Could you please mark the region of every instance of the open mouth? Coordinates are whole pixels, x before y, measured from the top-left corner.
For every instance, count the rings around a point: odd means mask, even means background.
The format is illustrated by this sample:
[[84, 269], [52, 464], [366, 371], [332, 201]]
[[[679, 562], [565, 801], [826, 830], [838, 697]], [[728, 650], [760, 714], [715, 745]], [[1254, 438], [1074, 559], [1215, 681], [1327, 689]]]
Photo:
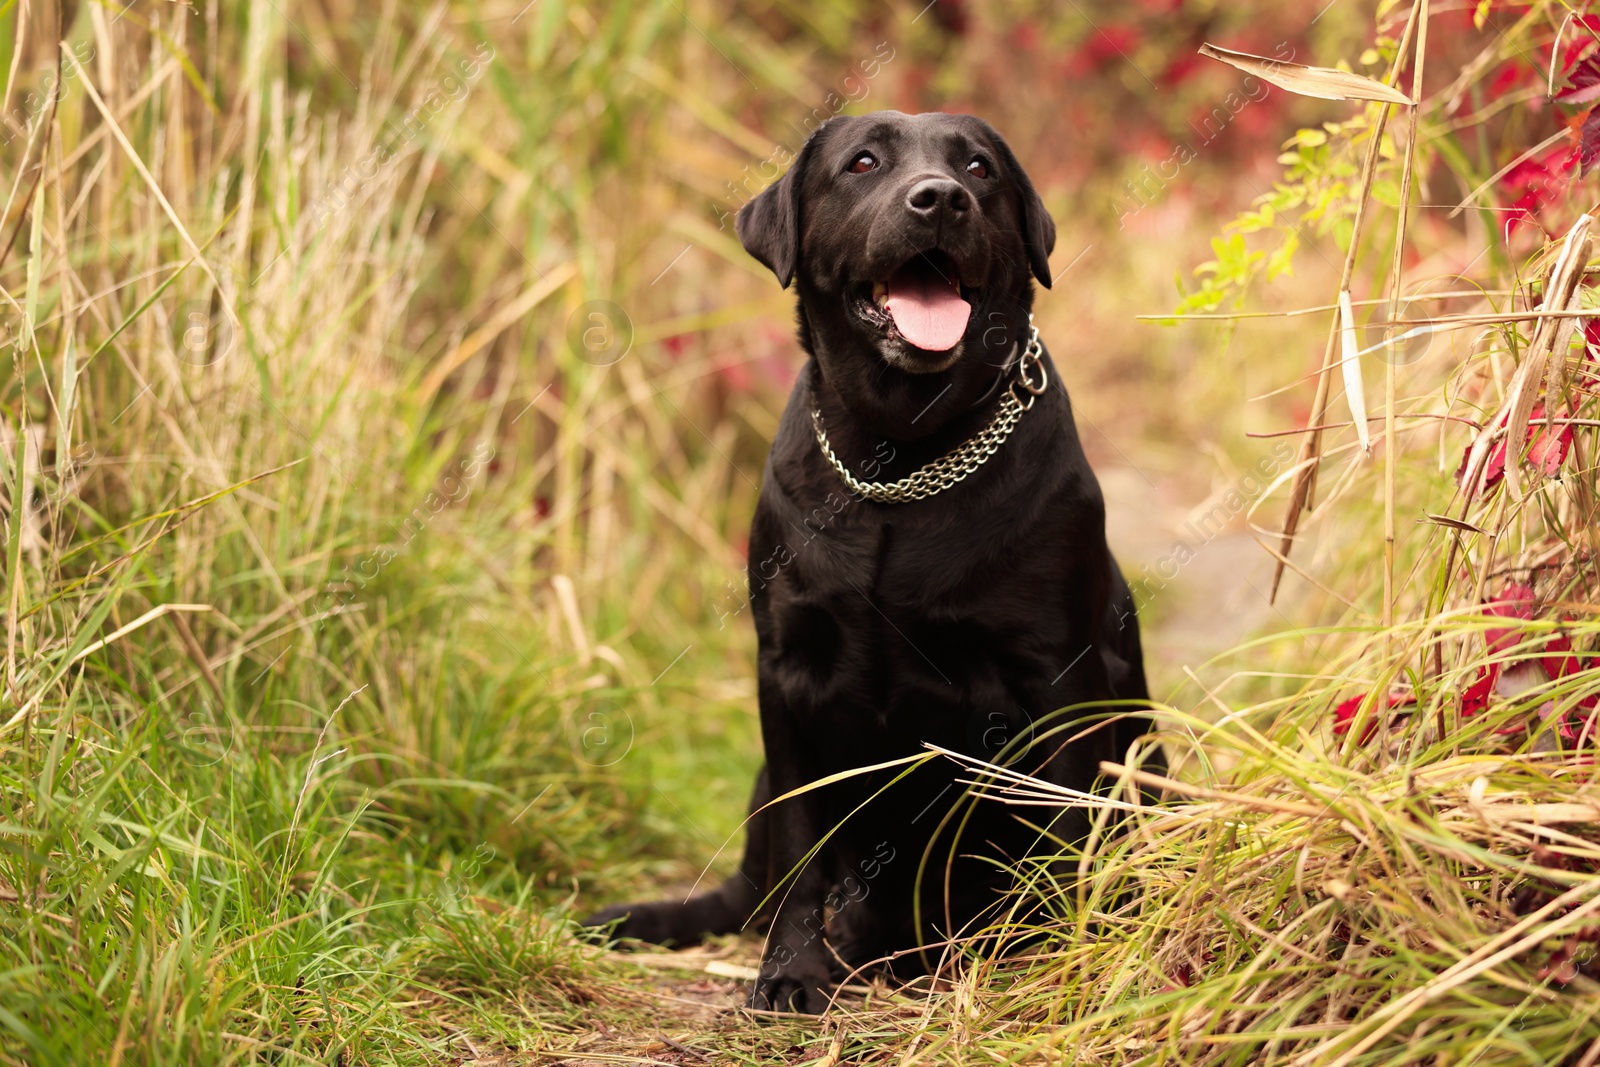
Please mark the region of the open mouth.
[[945, 352], [960, 344], [968, 325], [977, 291], [960, 285], [957, 265], [945, 252], [935, 249], [913, 255], [885, 280], [871, 283], [858, 299], [858, 312], [865, 321], [884, 331], [893, 330], [910, 345], [929, 352]]

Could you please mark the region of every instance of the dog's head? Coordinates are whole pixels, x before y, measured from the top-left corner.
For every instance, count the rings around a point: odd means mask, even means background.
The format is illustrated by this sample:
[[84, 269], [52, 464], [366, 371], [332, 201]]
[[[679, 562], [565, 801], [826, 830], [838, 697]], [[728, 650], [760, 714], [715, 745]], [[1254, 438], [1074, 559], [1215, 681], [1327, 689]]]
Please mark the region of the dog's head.
[[883, 113], [833, 119], [813, 133], [784, 177], [739, 211], [736, 228], [745, 248], [801, 296], [802, 339], [822, 364], [823, 374], [850, 406], [894, 436], [916, 437], [946, 420], [937, 416], [915, 428], [905, 420], [936, 399], [946, 417], [981, 394], [1019, 342], [1025, 342], [1032, 276], [1048, 288], [1055, 225], [1004, 139], [985, 122], [970, 115]]

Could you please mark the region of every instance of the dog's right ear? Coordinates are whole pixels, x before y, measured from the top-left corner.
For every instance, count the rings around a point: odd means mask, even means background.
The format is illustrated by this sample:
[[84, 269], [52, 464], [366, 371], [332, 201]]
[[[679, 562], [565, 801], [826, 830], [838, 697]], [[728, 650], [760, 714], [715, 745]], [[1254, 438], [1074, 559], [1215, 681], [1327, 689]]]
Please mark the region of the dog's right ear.
[[806, 143], [788, 171], [753, 200], [742, 206], [736, 215], [736, 232], [743, 246], [753, 257], [772, 270], [783, 288], [787, 289], [792, 281], [799, 252], [801, 196], [806, 166], [816, 138], [814, 134]]

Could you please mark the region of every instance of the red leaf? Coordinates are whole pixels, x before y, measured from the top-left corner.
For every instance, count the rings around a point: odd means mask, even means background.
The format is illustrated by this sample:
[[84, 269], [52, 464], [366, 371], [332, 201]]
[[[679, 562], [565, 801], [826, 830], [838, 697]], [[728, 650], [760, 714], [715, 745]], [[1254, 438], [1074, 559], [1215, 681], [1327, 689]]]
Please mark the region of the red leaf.
[[[1558, 630], [1545, 639], [1529, 657], [1483, 664], [1473, 685], [1462, 692], [1460, 705], [1462, 718], [1470, 718], [1486, 710], [1506, 669], [1518, 672], [1516, 690], [1526, 690], [1526, 672], [1530, 659], [1535, 659], [1543, 673], [1551, 680], [1557, 680], [1600, 667], [1600, 654], [1576, 652], [1568, 635]], [[1600, 691], [1580, 700], [1563, 715], [1559, 728], [1562, 737], [1569, 742], [1577, 742], [1582, 737], [1595, 738], [1600, 722]], [[1503, 592], [1484, 605], [1485, 614], [1506, 619], [1533, 619], [1535, 599], [1532, 587], [1526, 583], [1509, 583]], [[1485, 631], [1486, 645], [1491, 652], [1504, 651], [1516, 646], [1524, 632], [1514, 628], [1495, 628]], [[1496, 730], [1500, 734], [1515, 734], [1524, 732], [1525, 724], [1513, 724]], [[1580, 710], [1588, 712], [1587, 716], [1579, 715]]]
[[[1524, 221], [1537, 225], [1536, 213], [1540, 206], [1540, 196], [1535, 190], [1529, 189], [1509, 205], [1502, 226], [1502, 239], [1509, 243], [1514, 226]], [[1541, 232], [1545, 232], [1541, 226]]]
[[[1494, 693], [1501, 676], [1503, 664], [1495, 662], [1483, 665], [1476, 682], [1461, 694], [1461, 714], [1464, 719], [1473, 717], [1483, 712], [1488, 708], [1490, 696]], [[1525, 726], [1520, 722], [1494, 730], [1496, 734], [1511, 735], [1524, 732]]]
[[[1364, 694], [1344, 701], [1335, 708], [1333, 731], [1335, 735], [1343, 735], [1349, 732], [1363, 702], [1368, 698]], [[1389, 694], [1388, 701], [1389, 710], [1397, 707], [1416, 705], [1415, 693]], [[1375, 709], [1365, 725], [1359, 743], [1366, 744], [1377, 731], [1380, 716]]]
[[1526, 81], [1526, 76], [1529, 71], [1527, 67], [1512, 62], [1504, 65], [1489, 84], [1486, 90], [1486, 96], [1490, 99], [1495, 99], [1516, 89], [1520, 82]]
[[[1486, 459], [1481, 489], [1486, 493], [1497, 485], [1503, 477], [1505, 460], [1505, 444], [1503, 436], [1498, 443], [1492, 447]], [[1456, 481], [1460, 486], [1465, 475], [1472, 449], [1470, 443], [1463, 451], [1462, 458], [1456, 474]], [[1509, 417], [1509, 412], [1502, 416], [1497, 425], [1504, 426]], [[1470, 497], [1477, 487], [1466, 487]]]
[[[1560, 728], [1562, 738], [1571, 745], [1582, 741], [1595, 742], [1600, 733], [1600, 713], [1596, 713], [1596, 703], [1600, 698], [1600, 693], [1585, 699], [1566, 715]], [[1577, 712], [1578, 708], [1590, 713], [1586, 716], [1580, 716]]]
[[1484, 490], [1491, 489], [1503, 479], [1506, 457], [1506, 444], [1503, 438], [1491, 450], [1485, 466]]
[[1596, 109], [1592, 109], [1583, 121], [1579, 145], [1580, 177], [1585, 176], [1600, 154], [1600, 115]]
[[[1571, 425], [1558, 426], [1555, 439], [1545, 441], [1544, 407], [1541, 403], [1534, 406], [1529, 418], [1530, 438], [1527, 457], [1534, 470], [1548, 476], [1555, 476], [1570, 450], [1573, 437]], [[1486, 493], [1496, 487], [1503, 479], [1507, 454], [1506, 438], [1502, 437], [1491, 449], [1485, 462], [1482, 489]], [[1456, 476], [1457, 485], [1461, 484], [1471, 452], [1471, 444], [1464, 448]], [[1502, 416], [1501, 425], [1505, 422], [1506, 416]]]
[[1558, 659], [1545, 659], [1544, 666], [1547, 674], [1554, 680], [1577, 672], [1582, 668], [1577, 655], [1572, 654], [1572, 643], [1565, 633], [1558, 632], [1547, 641], [1543, 650], [1547, 653], [1556, 653], [1562, 657]]
[[[1523, 583], [1510, 583], [1500, 595], [1493, 598], [1485, 605], [1485, 614], [1501, 618], [1531, 620], [1533, 615], [1534, 592], [1531, 586]], [[1522, 631], [1517, 628], [1491, 628], [1484, 634], [1489, 651], [1504, 651], [1516, 645]]]
[[1578, 975], [1578, 964], [1573, 960], [1572, 943], [1570, 942], [1554, 951], [1548, 961], [1537, 973], [1537, 978], [1542, 981], [1554, 980], [1562, 985], [1572, 982]]
[[1099, 27], [1086, 38], [1071, 58], [1069, 70], [1080, 75], [1089, 73], [1112, 63], [1126, 61], [1129, 54], [1137, 49], [1142, 40], [1141, 32], [1135, 26], [1109, 23]]
[[1548, 182], [1551, 176], [1550, 169], [1541, 161], [1534, 157], [1522, 160], [1508, 170], [1500, 180], [1500, 185], [1509, 190], [1524, 190]]
[[[1485, 603], [1485, 614], [1498, 618], [1531, 620], [1533, 616], [1534, 591], [1530, 584], [1513, 582], [1507, 584], [1502, 592]], [[1486, 646], [1491, 651], [1504, 651], [1516, 645], [1522, 632], [1519, 628], [1491, 628], [1485, 631]]]
[[1553, 439], [1547, 438], [1547, 431], [1543, 426], [1536, 432], [1529, 447], [1528, 458], [1533, 467], [1547, 476], [1555, 476], [1570, 451], [1573, 438], [1573, 430], [1571, 424], [1564, 424], [1555, 428], [1555, 435]]
[[1587, 14], [1579, 16], [1573, 20], [1571, 28], [1565, 39], [1562, 61], [1562, 70], [1570, 70], [1573, 64], [1592, 47], [1600, 28], [1600, 15]]
[[1558, 102], [1569, 104], [1589, 103], [1600, 97], [1600, 66], [1593, 57], [1581, 61], [1569, 74], [1572, 87], [1557, 91], [1555, 98]]
[[1507, 206], [1503, 227], [1505, 240], [1509, 240], [1513, 228], [1522, 221], [1537, 224], [1543, 208], [1567, 198], [1570, 184], [1569, 176], [1579, 163], [1579, 154], [1571, 143], [1580, 140], [1576, 131], [1581, 121], [1575, 117], [1571, 123], [1572, 142], [1557, 145], [1542, 155], [1520, 160], [1500, 179], [1499, 188], [1514, 197]]
[[1461, 714], [1463, 718], [1473, 717], [1487, 709], [1489, 697], [1498, 679], [1500, 668], [1499, 663], [1490, 663], [1483, 666], [1476, 681], [1461, 694]]
[[[1545, 644], [1545, 652], [1566, 653], [1555, 659], [1545, 659], [1544, 666], [1547, 674], [1554, 680], [1567, 677], [1600, 666], [1600, 655], [1573, 652], [1571, 641], [1565, 633], [1558, 632]], [[1571, 744], [1583, 739], [1594, 741], [1600, 728], [1600, 717], [1595, 713], [1600, 703], [1600, 691], [1580, 700], [1563, 717], [1560, 729], [1562, 738]], [[1580, 710], [1590, 714], [1579, 715]]]
[[1185, 53], [1174, 59], [1160, 75], [1160, 80], [1164, 86], [1173, 87], [1180, 84], [1201, 68], [1205, 61], [1198, 53]]

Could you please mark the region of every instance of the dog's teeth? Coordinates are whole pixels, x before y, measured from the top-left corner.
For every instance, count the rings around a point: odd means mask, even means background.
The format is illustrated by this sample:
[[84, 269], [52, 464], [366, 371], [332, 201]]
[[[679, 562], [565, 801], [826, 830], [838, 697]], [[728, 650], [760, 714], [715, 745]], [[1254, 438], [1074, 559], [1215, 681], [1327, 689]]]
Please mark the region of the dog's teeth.
[[880, 306], [885, 305], [888, 297], [886, 284], [882, 282], [874, 283], [873, 294], [873, 301]]

